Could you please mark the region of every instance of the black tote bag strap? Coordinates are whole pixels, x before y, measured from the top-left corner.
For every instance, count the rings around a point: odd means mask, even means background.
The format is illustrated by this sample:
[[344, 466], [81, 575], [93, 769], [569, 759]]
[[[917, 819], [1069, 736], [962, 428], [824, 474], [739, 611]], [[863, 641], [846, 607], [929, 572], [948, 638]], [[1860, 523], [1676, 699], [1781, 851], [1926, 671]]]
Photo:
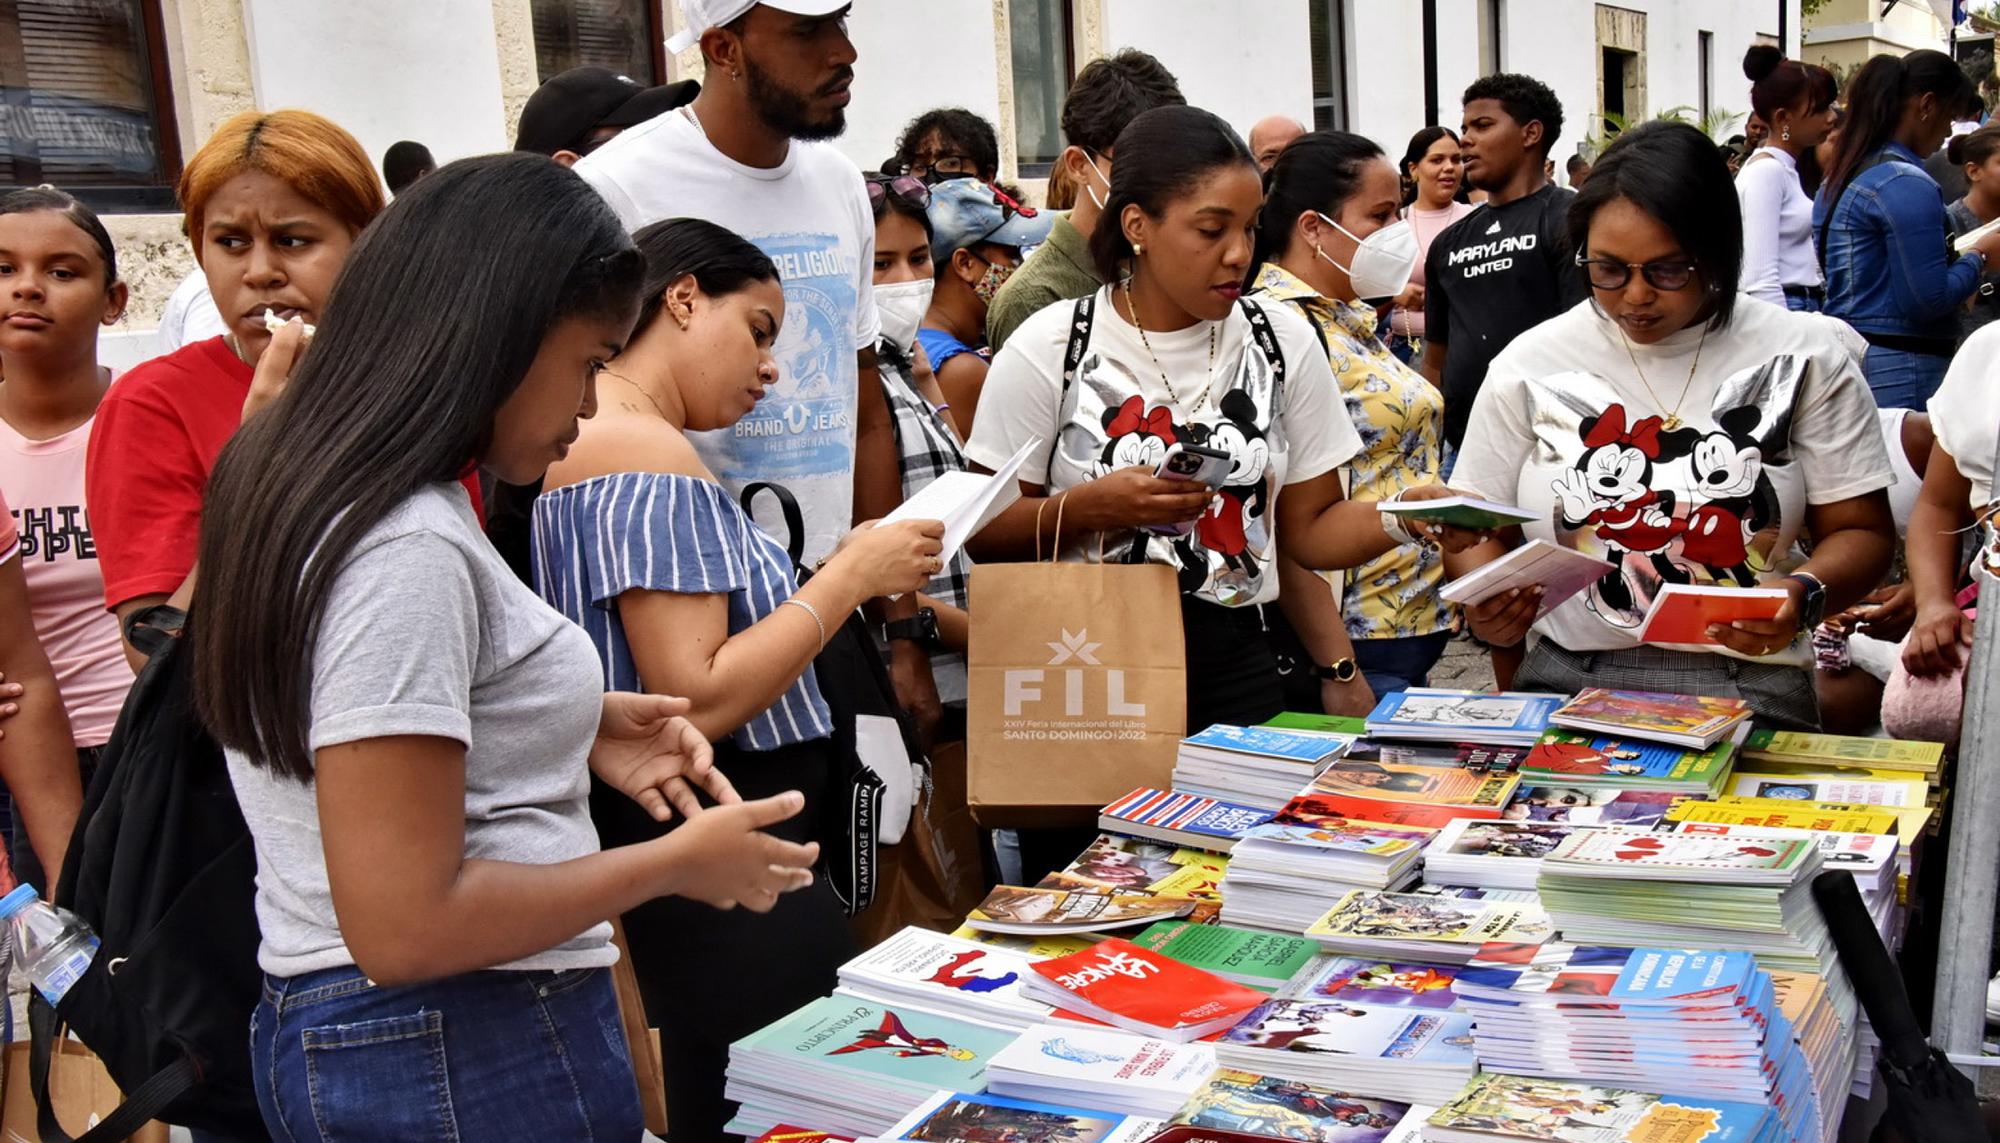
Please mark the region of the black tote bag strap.
[[51, 1063], [56, 1044], [65, 1032], [57, 1012], [38, 995], [32, 995], [29, 1002], [30, 1046], [30, 1086], [37, 1105], [37, 1128], [44, 1143], [119, 1143], [138, 1132], [174, 1101], [192, 1090], [200, 1080], [200, 1073], [192, 1060], [184, 1056], [134, 1088], [116, 1108], [83, 1134], [71, 1137], [58, 1121], [49, 1090]]
[[[1260, 305], [1247, 299], [1238, 301], [1251, 325], [1251, 336], [1271, 367], [1275, 394], [1273, 409], [1284, 408], [1283, 395], [1287, 372], [1287, 362], [1270, 324], [1268, 316]], [[1319, 326], [1307, 315], [1307, 321], [1317, 331]], [[1324, 337], [1320, 336], [1324, 347]]]
[[1044, 482], [1045, 487], [1052, 473], [1062, 431], [1073, 415], [1075, 407], [1072, 401], [1073, 385], [1076, 373], [1086, 355], [1093, 327], [1096, 293], [1092, 292], [1076, 300], [1066, 347], [1054, 427], [1050, 437]]
[[785, 487], [776, 483], [759, 481], [748, 485], [742, 491], [739, 502], [745, 513], [754, 516], [754, 503], [760, 494], [768, 491], [777, 498], [788, 534], [785, 540], [786, 550], [796, 570], [804, 571], [805, 528], [802, 511], [794, 495]]

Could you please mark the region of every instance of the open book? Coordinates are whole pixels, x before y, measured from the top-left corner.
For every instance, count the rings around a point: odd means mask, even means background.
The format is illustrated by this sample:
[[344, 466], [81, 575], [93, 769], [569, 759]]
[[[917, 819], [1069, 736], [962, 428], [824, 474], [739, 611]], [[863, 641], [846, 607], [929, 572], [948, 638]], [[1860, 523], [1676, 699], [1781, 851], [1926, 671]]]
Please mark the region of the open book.
[[1766, 620], [1775, 618], [1790, 598], [1790, 592], [1780, 588], [1735, 588], [1704, 585], [1667, 584], [1662, 587], [1639, 630], [1639, 639], [1645, 643], [1679, 645], [1712, 645], [1718, 642], [1707, 633], [1710, 625], [1724, 625], [1741, 620]]
[[1510, 589], [1541, 585], [1544, 591], [1537, 618], [1547, 615], [1564, 601], [1616, 569], [1610, 562], [1539, 539], [1534, 539], [1501, 557], [1447, 584], [1440, 593], [1445, 601], [1474, 606]]
[[1028, 441], [991, 476], [962, 471], [945, 473], [913, 495], [879, 522], [884, 524], [907, 520], [940, 520], [946, 525], [940, 558], [948, 563], [969, 540], [1021, 497], [1017, 473], [1029, 455], [1041, 446], [1040, 439]]

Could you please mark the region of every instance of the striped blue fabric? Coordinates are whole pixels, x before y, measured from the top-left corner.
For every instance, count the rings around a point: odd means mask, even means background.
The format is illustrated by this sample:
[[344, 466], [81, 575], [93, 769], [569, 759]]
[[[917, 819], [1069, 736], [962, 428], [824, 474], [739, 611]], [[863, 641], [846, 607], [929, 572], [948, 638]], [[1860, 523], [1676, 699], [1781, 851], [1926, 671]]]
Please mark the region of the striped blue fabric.
[[[587, 632], [600, 655], [607, 690], [645, 691], [614, 602], [630, 589], [727, 596], [728, 634], [735, 635], [773, 613], [797, 586], [785, 548], [748, 517], [719, 484], [679, 474], [620, 473], [587, 480], [541, 495], [533, 512], [533, 570], [538, 591], [552, 606]], [[743, 749], [760, 752], [832, 735], [831, 715], [810, 666], [776, 703], [733, 733], [732, 740]]]

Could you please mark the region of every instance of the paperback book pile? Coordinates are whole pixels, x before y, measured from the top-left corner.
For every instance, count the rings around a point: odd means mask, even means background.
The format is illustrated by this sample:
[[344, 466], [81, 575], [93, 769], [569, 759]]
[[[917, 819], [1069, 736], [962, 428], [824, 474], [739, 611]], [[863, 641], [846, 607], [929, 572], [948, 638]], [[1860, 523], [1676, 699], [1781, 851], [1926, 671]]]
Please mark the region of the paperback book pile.
[[839, 972], [840, 993], [881, 1005], [908, 1005], [967, 1020], [1018, 1030], [1047, 1019], [1051, 1006], [1027, 997], [1024, 991], [1030, 957], [911, 926], [842, 966]]
[[1454, 987], [1459, 968], [1455, 966], [1390, 962], [1367, 958], [1324, 954], [1313, 959], [1276, 993], [1276, 998], [1314, 1002], [1329, 1001], [1349, 1006], [1438, 1010], [1451, 1010], [1458, 1005]]
[[1142, 787], [1102, 808], [1098, 828], [1110, 833], [1154, 840], [1168, 844], [1228, 853], [1247, 830], [1270, 819], [1272, 810], [1182, 792]]
[[992, 890], [984, 901], [968, 915], [966, 924], [979, 931], [1025, 935], [1050, 935], [1088, 933], [1147, 925], [1160, 920], [1186, 916], [1194, 907], [1192, 900], [1145, 895], [1034, 888], [1001, 885]]
[[1812, 802], [1891, 807], [1920, 807], [1926, 805], [1931, 791], [1930, 785], [1920, 777], [1890, 772], [1878, 775], [1865, 771], [1858, 778], [1815, 774], [1738, 771], [1726, 792], [1739, 797], [1776, 799], [1798, 802]]
[[1169, 921], [1152, 926], [1131, 938], [1135, 945], [1244, 986], [1271, 993], [1289, 982], [1317, 953], [1317, 945], [1301, 937], [1253, 931], [1222, 924], [1201, 924], [1188, 921]]
[[1536, 887], [1551, 919], [1571, 943], [1625, 947], [1724, 947], [1752, 952], [1766, 968], [1832, 975], [1835, 961], [1827, 928], [1810, 896], [1809, 881], [1823, 866], [1814, 842], [1795, 838], [1742, 838], [1603, 830], [1571, 836], [1546, 858]]
[[1877, 928], [1887, 941], [1891, 935], [1897, 903], [1897, 879], [1900, 844], [1894, 835], [1815, 831], [1684, 821], [1671, 824], [1672, 832], [1733, 838], [1800, 839], [1812, 842], [1819, 850], [1825, 868], [1851, 874]]
[[1799, 766], [1817, 769], [1833, 766], [1854, 766], [1912, 773], [1929, 777], [1940, 773], [1944, 747], [1938, 743], [1852, 737], [1759, 729], [1753, 730], [1744, 746], [1743, 758], [1761, 764], [1756, 768], [1788, 771]]
[[1537, 945], [1553, 938], [1556, 926], [1541, 908], [1530, 904], [1438, 895], [1356, 891], [1346, 895], [1304, 933], [1332, 953], [1445, 964], [1466, 964], [1490, 941]]
[[988, 1090], [993, 1094], [1060, 1104], [1075, 1104], [1125, 1114], [1163, 1119], [1172, 1115], [1214, 1074], [1214, 1049], [1205, 1043], [1181, 1043], [1134, 1035], [1118, 1030], [1059, 1025], [1033, 1026], [994, 1057], [987, 1069]]
[[1173, 1124], [1232, 1134], [1232, 1143], [1251, 1138], [1293, 1140], [1303, 1143], [1385, 1143], [1396, 1138], [1401, 1125], [1428, 1115], [1431, 1109], [1385, 1099], [1369, 1098], [1288, 1078], [1269, 1077], [1231, 1068], [1217, 1072], [1173, 1117]]
[[1561, 700], [1549, 695], [1518, 693], [1487, 693], [1429, 688], [1413, 688], [1385, 696], [1365, 722], [1369, 735], [1382, 738], [1451, 742], [1532, 745], [1546, 729]]
[[1562, 1143], [1778, 1143], [1786, 1138], [1776, 1116], [1768, 1107], [1631, 1091], [1579, 1082], [1485, 1073], [1427, 1119], [1420, 1135], [1425, 1143], [1491, 1143], [1520, 1140], [1555, 1141]]
[[1629, 790], [1621, 787], [1522, 785], [1505, 815], [1508, 820], [1563, 823], [1578, 825], [1616, 825], [1634, 828], [1650, 828], [1662, 820], [1677, 806], [1688, 802], [1684, 796], [1670, 791]]
[[1614, 736], [1559, 728], [1548, 731], [1531, 750], [1521, 765], [1522, 781], [1531, 785], [1556, 785], [1666, 791], [1705, 799], [1720, 794], [1730, 776], [1740, 738], [1748, 734], [1748, 723], [1742, 723], [1733, 736], [1702, 750], [1631, 736]]
[[1543, 859], [1570, 835], [1602, 827], [1561, 822], [1458, 820], [1439, 831], [1424, 853], [1424, 876], [1430, 884], [1528, 890], [1534, 889]]
[[1138, 1033], [1181, 1042], [1194, 1041], [1229, 1027], [1267, 998], [1264, 994], [1120, 939], [1109, 939], [1082, 953], [1033, 963], [1027, 985], [1028, 995], [1059, 1008]]
[[1036, 888], [1131, 893], [1220, 901], [1218, 886], [1230, 859], [1224, 855], [1130, 837], [1100, 835], [1065, 869], [1051, 873], [1038, 882]]
[[983, 1090], [987, 1062], [1015, 1038], [1015, 1033], [932, 1014], [919, 1009], [867, 1003], [847, 996], [824, 997], [730, 1046], [726, 1097], [742, 1105], [727, 1131], [754, 1137], [782, 1124], [799, 1124], [852, 1138], [886, 1135], [900, 1120], [941, 1090]]
[[[1362, 740], [1317, 776], [1307, 791], [1310, 810], [1373, 821], [1436, 828], [1458, 818], [1495, 819], [1501, 817], [1522, 778], [1513, 771], [1518, 749], [1456, 745], [1443, 749], [1407, 750], [1391, 743]], [[1488, 750], [1510, 751], [1504, 760], [1495, 758]]]
[[1173, 775], [1173, 786], [1181, 791], [1225, 799], [1273, 811], [1286, 803], [1341, 754], [1354, 739], [1349, 736], [1271, 727], [1245, 727], [1217, 724], [1181, 742]]
[[1290, 933], [1302, 933], [1323, 912], [1327, 901], [1355, 888], [1398, 889], [1416, 879], [1420, 856], [1433, 831], [1352, 819], [1313, 812], [1318, 799], [1303, 797], [1294, 800], [1267, 822], [1248, 831], [1234, 849], [1223, 887], [1223, 921]]
[[[1535, 950], [1493, 949], [1461, 970], [1456, 986], [1462, 1010], [1474, 1018], [1481, 1066], [1509, 1074], [1589, 1080], [1641, 1091], [1668, 1092], [1730, 1102], [1767, 1105], [1776, 1110], [1789, 1138], [1816, 1140], [1829, 1122], [1827, 1109], [1792, 1024], [1778, 1004], [1772, 978], [1748, 953], [1699, 950], [1596, 948], [1551, 943]], [[1828, 1095], [1846, 1088], [1844, 1072]]]
[[940, 1091], [898, 1123], [884, 1138], [932, 1143], [1144, 1143], [1162, 1126], [1157, 1119], [1123, 1116], [1106, 1110], [1061, 1106], [989, 1094]]
[[1411, 1103], [1441, 1103], [1477, 1071], [1471, 1018], [1457, 1012], [1406, 1008], [1371, 1008], [1330, 1001], [1273, 999], [1257, 1009], [1214, 1044], [1220, 1066]]
[[1587, 688], [1556, 710], [1548, 720], [1558, 727], [1604, 735], [1626, 735], [1705, 750], [1735, 733], [1750, 717], [1749, 705], [1742, 700], [1700, 697], [1674, 694]]

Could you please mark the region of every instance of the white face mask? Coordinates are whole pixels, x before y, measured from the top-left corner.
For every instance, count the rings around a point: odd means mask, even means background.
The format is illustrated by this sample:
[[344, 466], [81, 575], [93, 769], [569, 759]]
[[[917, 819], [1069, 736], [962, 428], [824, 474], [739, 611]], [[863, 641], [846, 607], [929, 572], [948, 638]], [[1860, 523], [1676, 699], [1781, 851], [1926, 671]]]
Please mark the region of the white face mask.
[[1399, 220], [1361, 239], [1322, 212], [1318, 217], [1357, 243], [1352, 267], [1341, 265], [1316, 247], [1318, 256], [1346, 272], [1358, 299], [1369, 300], [1397, 297], [1406, 288], [1420, 257], [1419, 245], [1413, 229], [1406, 220]]
[[[1084, 185], [1084, 189], [1101, 212], [1105, 208], [1111, 187], [1107, 177], [1103, 175], [1096, 162], [1096, 157], [1086, 150], [1085, 154], [1090, 160], [1087, 167], [1090, 178]], [[1094, 184], [1099, 181], [1103, 182], [1105, 194], [1100, 196]]]
[[882, 335], [906, 356], [912, 352], [921, 321], [931, 302], [935, 284], [933, 280], [925, 279], [874, 286], [874, 296], [880, 319]]

